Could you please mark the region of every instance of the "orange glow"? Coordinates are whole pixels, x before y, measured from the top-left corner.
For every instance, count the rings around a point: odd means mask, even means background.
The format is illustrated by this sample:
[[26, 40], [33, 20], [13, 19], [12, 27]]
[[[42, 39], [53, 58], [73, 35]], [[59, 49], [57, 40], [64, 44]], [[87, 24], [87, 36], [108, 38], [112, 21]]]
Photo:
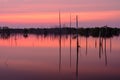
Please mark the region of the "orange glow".
[[[58, 23], [58, 13], [56, 12], [51, 13], [47, 12], [45, 13], [29, 13], [13, 14], [0, 14], [0, 19], [1, 17], [0, 22], [16, 23]], [[118, 16], [120, 16], [120, 11], [103, 11], [101, 12], [73, 12], [72, 15], [72, 20], [74, 23], [75, 19], [75, 15], [78, 14], [79, 16], [79, 21], [83, 22], [88, 21], [95, 21], [98, 20], [96, 21], [100, 20], [99, 21], [103, 20], [101, 21], [107, 20], [111, 20], [118, 19]], [[68, 12], [64, 12], [62, 13], [61, 11], [62, 21], [63, 22], [69, 22], [69, 14]]]
[[[26, 39], [21, 36], [22, 37], [18, 36], [17, 36], [15, 40], [15, 37], [11, 37], [10, 39], [6, 40], [0, 39], [0, 46], [15, 47], [49, 47], [56, 48], [54, 47], [58, 48], [60, 46], [59, 43], [59, 37], [56, 38], [48, 36], [49, 37], [43, 38], [45, 37], [42, 37], [38, 36], [40, 37], [30, 35], [27, 39], [26, 37]], [[91, 37], [87, 39], [87, 47], [91, 49], [91, 48], [94, 49], [95, 47], [95, 39], [96, 41], [97, 49], [99, 49], [99, 40], [97, 37], [96, 39]], [[62, 36], [61, 43], [61, 47], [65, 47], [69, 48], [70, 46], [70, 40], [69, 36], [68, 39], [66, 39], [63, 37]], [[81, 37], [80, 39], [79, 37], [79, 44], [81, 47], [82, 48], [86, 48], [86, 39], [85, 37]], [[112, 44], [111, 42], [112, 48], [117, 49], [119, 49], [120, 46], [118, 44], [118, 40], [114, 39], [111, 39], [113, 43]], [[71, 47], [76, 48], [76, 39], [72, 39], [71, 46]], [[110, 39], [108, 39], [106, 41], [106, 46], [108, 50], [110, 47]], [[104, 41], [103, 44], [104, 46]]]
[[[10, 14], [2, 15], [1, 17], [1, 21], [0, 22], [6, 22], [15, 23], [13, 22], [18, 23], [40, 23], [38, 22], [43, 23], [50, 22], [51, 23], [55, 21], [56, 18], [57, 20], [57, 15], [54, 13], [43, 13], [39, 14], [33, 13], [35, 14]], [[48, 16], [48, 14], [49, 14], [49, 15]]]

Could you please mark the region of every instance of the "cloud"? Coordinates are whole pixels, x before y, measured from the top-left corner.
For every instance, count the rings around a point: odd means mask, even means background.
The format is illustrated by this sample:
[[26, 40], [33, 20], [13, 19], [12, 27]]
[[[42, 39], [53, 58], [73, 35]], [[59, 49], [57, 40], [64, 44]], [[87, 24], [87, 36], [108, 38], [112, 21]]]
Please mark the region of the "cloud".
[[67, 11], [65, 12], [70, 11], [79, 11], [77, 12], [82, 11], [106, 11], [113, 10], [111, 11], [116, 10], [120, 10], [120, 4], [119, 6], [120, 0], [81, 0], [83, 1], [79, 0], [68, 0], [70, 1], [66, 0], [0, 0], [0, 13], [28, 13], [32, 12], [30, 13], [35, 12], [54, 12], [60, 10]]

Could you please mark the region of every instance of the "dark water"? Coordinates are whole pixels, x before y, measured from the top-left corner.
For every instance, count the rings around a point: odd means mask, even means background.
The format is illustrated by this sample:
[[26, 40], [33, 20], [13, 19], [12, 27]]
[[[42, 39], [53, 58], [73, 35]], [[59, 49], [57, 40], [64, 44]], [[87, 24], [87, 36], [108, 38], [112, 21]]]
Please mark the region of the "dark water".
[[94, 38], [90, 37], [88, 38], [84, 37], [74, 38], [74, 36], [46, 36], [48, 37], [42, 36], [37, 36], [31, 35], [27, 38], [25, 38], [19, 35], [15, 36], [12, 36], [8, 39], [0, 39], [0, 80], [120, 80], [120, 44], [119, 46], [120, 37], [106, 38]]

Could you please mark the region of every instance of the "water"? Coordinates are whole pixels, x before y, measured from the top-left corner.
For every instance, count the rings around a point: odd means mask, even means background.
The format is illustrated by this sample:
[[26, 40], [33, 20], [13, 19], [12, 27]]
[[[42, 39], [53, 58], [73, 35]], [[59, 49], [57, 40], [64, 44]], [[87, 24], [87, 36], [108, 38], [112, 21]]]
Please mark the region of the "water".
[[44, 35], [39, 36], [33, 35], [29, 35], [29, 37], [25, 38], [21, 35], [14, 35], [6, 39], [0, 38], [0, 80], [120, 80], [120, 53], [120, 44], [119, 46], [120, 37], [106, 38], [96, 38], [90, 37], [88, 38], [80, 36], [79, 35], [78, 40], [73, 36], [42, 36]]

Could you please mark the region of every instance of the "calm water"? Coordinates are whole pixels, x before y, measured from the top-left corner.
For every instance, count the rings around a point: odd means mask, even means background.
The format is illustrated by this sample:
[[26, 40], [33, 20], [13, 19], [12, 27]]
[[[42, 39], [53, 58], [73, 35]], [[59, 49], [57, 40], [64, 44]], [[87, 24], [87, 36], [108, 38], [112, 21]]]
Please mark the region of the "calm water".
[[84, 37], [80, 37], [77, 39], [73, 36], [38, 36], [30, 35], [27, 39], [20, 35], [16, 35], [18, 36], [11, 36], [10, 38], [6, 39], [0, 38], [0, 80], [120, 80], [120, 47], [119, 43], [120, 41], [120, 37], [106, 38], [107, 39], [89, 37], [89, 38]]

